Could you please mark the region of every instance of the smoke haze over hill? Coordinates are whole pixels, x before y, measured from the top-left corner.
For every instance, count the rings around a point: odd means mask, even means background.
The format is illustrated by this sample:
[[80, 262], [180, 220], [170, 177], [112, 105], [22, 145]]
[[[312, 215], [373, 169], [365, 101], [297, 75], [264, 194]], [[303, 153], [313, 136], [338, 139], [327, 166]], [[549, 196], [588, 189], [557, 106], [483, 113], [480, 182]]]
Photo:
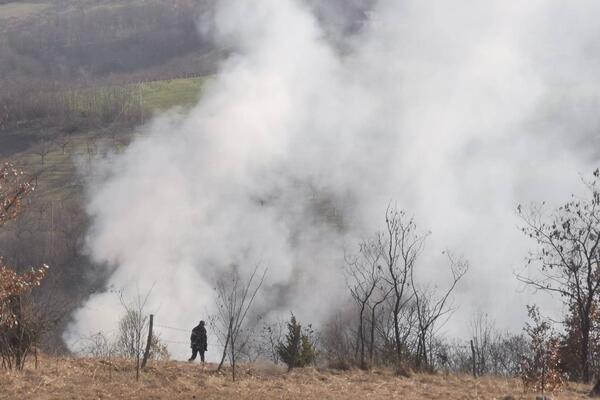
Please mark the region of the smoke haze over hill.
[[[218, 45], [234, 49], [203, 93], [200, 102], [189, 111], [175, 110], [155, 118], [123, 153], [113, 155], [97, 165], [96, 177], [89, 182], [87, 210], [93, 221], [86, 243], [92, 258], [113, 271], [108, 286], [130, 297], [153, 287], [148, 308], [163, 325], [188, 328], [212, 311], [215, 279], [234, 264], [249, 273], [257, 263], [269, 268], [260, 310], [286, 314], [291, 310], [315, 324], [326, 320], [336, 308], [347, 302], [342, 268], [345, 251], [354, 251], [358, 240], [382, 228], [386, 207], [391, 201], [415, 216], [420, 230], [432, 232], [418, 266], [419, 279], [443, 284], [448, 267], [442, 251], [447, 248], [468, 258], [472, 267], [455, 297], [456, 317], [446, 328], [451, 335], [463, 335], [474, 310], [486, 311], [503, 327], [520, 329], [529, 297], [513, 276], [516, 269], [521, 271], [528, 248], [534, 245], [520, 234], [514, 211], [517, 204], [546, 200], [556, 205], [580, 189], [578, 174], [590, 172], [598, 160], [598, 83], [600, 79], [600, 28], [595, 17], [600, 6], [596, 1], [558, 2], [459, 1], [450, 3], [410, 0], [381, 0], [350, 16], [353, 24], [334, 22], [345, 32], [343, 47], [329, 25], [332, 9], [315, 16], [315, 9], [294, 0], [261, 0], [250, 2], [223, 0], [200, 29], [209, 29]], [[76, 314], [66, 336], [68, 343], [91, 333], [114, 328], [119, 310], [119, 299], [111, 290], [94, 294]], [[169, 347], [175, 356], [184, 357], [188, 347]]]

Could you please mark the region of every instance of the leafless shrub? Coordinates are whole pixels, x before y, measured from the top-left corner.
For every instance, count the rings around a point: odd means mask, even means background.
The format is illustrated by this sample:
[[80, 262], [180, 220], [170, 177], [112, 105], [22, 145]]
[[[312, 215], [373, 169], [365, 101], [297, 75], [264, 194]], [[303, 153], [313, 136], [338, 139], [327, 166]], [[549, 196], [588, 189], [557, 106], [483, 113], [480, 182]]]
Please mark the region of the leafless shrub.
[[349, 323], [348, 319], [344, 318], [340, 315], [337, 315], [327, 323], [321, 331], [321, 341], [320, 352], [322, 356], [326, 361], [328, 367], [336, 369], [345, 370], [350, 369], [354, 362], [355, 347], [353, 338], [355, 335], [348, 329]]
[[467, 272], [469, 267], [467, 261], [460, 258], [456, 258], [451, 254], [446, 252], [449, 262], [449, 266], [451, 273], [450, 283], [447, 289], [438, 294], [430, 290], [419, 288], [414, 279], [414, 270], [411, 270], [410, 280], [416, 307], [418, 324], [416, 359], [415, 368], [420, 369], [431, 370], [433, 358], [433, 345], [435, 329], [444, 324], [447, 320], [447, 316], [453, 311], [449, 304], [449, 298], [458, 283], [464, 276]]
[[103, 333], [99, 332], [97, 333], [80, 339], [79, 353], [85, 356], [100, 359], [109, 359], [113, 357], [116, 352], [114, 340], [112, 340]]
[[283, 321], [278, 320], [268, 323], [264, 323], [256, 335], [256, 340], [255, 342], [258, 355], [258, 358], [262, 358], [268, 360], [277, 365], [280, 361], [280, 359], [276, 349], [277, 344], [281, 341], [284, 335], [285, 325]]
[[358, 316], [355, 358], [361, 368], [367, 369], [366, 353], [368, 350], [369, 366], [373, 361], [374, 353], [375, 331], [377, 309], [386, 301], [393, 289], [384, 281], [383, 256], [384, 251], [381, 241], [375, 240], [365, 240], [360, 244], [358, 254], [351, 256], [346, 255], [346, 265], [345, 272], [347, 283], [350, 293], [358, 308]]
[[47, 322], [36, 308], [31, 296], [25, 295], [14, 296], [8, 303], [15, 317], [13, 325], [5, 325], [0, 328], [0, 353], [3, 368], [22, 370], [30, 351], [36, 347], [45, 331]]
[[347, 343], [339, 337], [350, 334], [350, 330], [333, 325], [328, 328], [329, 332], [324, 336], [330, 355], [336, 363], [349, 362], [348, 356], [340, 357], [341, 349], [345, 354], [351, 346], [358, 367], [364, 368], [375, 363], [395, 366], [400, 373], [406, 374], [411, 367], [421, 370], [433, 370], [436, 365], [435, 349], [439, 340], [436, 336], [437, 331], [448, 319], [452, 310], [450, 304], [453, 291], [468, 269], [467, 261], [448, 254], [451, 275], [448, 287], [445, 291], [433, 290], [430, 286], [416, 283], [415, 270], [429, 232], [422, 233], [417, 228], [415, 221], [404, 212], [390, 206], [386, 211], [384, 231], [376, 234], [373, 239], [361, 241], [357, 255], [346, 256], [346, 279], [350, 294], [356, 305], [357, 321], [354, 334], [355, 343], [339, 349], [329, 338], [335, 336], [340, 343]]
[[129, 300], [126, 299], [121, 292], [120, 297], [120, 302], [126, 313], [119, 322], [119, 333], [116, 340], [116, 349], [118, 353], [127, 358], [135, 360], [136, 380], [139, 380], [141, 361], [145, 348], [146, 342], [145, 340], [148, 327], [148, 316], [145, 315], [145, 308], [149, 297], [151, 293], [151, 288], [143, 297], [138, 291], [133, 299]]
[[266, 269], [258, 276], [259, 265], [258, 264], [248, 278], [242, 277], [238, 268], [235, 267], [218, 282], [216, 290], [216, 300], [217, 312], [211, 319], [211, 323], [223, 347], [223, 354], [217, 370], [221, 369], [227, 355], [232, 366], [232, 379], [236, 379], [236, 361], [240, 350], [247, 341], [247, 330], [245, 325], [247, 316], [256, 296], [264, 281], [266, 274]]

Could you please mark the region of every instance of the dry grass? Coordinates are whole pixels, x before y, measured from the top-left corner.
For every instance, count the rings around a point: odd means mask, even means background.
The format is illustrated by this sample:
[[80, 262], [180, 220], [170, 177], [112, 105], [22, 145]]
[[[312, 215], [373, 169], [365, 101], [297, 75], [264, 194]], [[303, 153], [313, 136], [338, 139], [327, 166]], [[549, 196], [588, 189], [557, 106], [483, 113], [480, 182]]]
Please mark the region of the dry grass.
[[[37, 371], [31, 364], [23, 373], [0, 371], [0, 399], [237, 399], [385, 399], [398, 398], [410, 400], [417, 399], [502, 399], [509, 395], [516, 399], [535, 399], [535, 394], [524, 395], [519, 380], [486, 377], [477, 379], [467, 376], [452, 376], [416, 374], [409, 378], [396, 377], [389, 371], [378, 370], [369, 373], [360, 371], [339, 372], [330, 370], [308, 369], [294, 371], [288, 375], [283, 368], [256, 365], [241, 367], [238, 381], [232, 383], [230, 375], [214, 373], [215, 366], [211, 364], [204, 368], [200, 365], [173, 361], [152, 363], [139, 381], [135, 383], [135, 375], [130, 363], [122, 361], [110, 363], [100, 360], [64, 358], [43, 358]], [[562, 392], [552, 395], [552, 399], [585, 399], [589, 387], [572, 384]]]

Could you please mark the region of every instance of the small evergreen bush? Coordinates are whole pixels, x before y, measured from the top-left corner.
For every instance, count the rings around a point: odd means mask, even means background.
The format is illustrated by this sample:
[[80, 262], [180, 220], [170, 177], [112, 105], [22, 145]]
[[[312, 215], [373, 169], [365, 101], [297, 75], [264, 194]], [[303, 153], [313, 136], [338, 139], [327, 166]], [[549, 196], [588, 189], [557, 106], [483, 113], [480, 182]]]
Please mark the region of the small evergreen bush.
[[288, 332], [283, 341], [277, 345], [277, 352], [281, 360], [288, 366], [288, 370], [298, 367], [304, 367], [314, 363], [316, 358], [316, 353], [314, 341], [314, 334], [310, 325], [304, 330], [292, 313], [290, 320], [287, 324], [287, 328]]

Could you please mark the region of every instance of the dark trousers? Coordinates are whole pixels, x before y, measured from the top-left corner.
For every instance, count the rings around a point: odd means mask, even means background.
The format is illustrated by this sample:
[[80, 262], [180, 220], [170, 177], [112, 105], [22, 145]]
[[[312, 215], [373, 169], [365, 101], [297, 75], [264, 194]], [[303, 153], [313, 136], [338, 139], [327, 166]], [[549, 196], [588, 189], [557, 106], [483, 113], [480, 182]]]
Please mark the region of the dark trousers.
[[205, 352], [204, 350], [200, 350], [196, 348], [192, 348], [192, 355], [189, 361], [193, 361], [195, 360], [198, 353], [200, 354], [200, 358], [202, 363], [206, 362], [205, 361]]

